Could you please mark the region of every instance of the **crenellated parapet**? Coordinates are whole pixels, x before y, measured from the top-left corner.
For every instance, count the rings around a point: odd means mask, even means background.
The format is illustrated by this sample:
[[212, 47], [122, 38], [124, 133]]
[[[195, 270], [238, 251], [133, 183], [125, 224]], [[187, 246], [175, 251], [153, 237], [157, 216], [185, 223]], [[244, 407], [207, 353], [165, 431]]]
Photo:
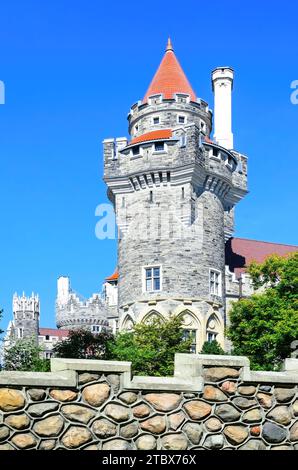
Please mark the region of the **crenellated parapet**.
[[107, 316], [106, 306], [102, 298], [101, 294], [93, 294], [89, 299], [85, 299], [71, 289], [70, 282], [68, 277], [60, 277], [58, 280], [58, 290], [56, 304], [56, 323], [58, 328], [72, 329], [75, 328], [87, 328], [96, 333], [102, 330], [102, 329], [107, 330], [109, 327]]

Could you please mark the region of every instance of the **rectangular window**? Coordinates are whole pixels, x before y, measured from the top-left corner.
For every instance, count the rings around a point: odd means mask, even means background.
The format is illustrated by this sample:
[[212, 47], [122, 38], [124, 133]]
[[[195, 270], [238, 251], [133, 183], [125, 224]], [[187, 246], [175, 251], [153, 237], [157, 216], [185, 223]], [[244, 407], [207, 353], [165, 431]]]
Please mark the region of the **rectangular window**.
[[219, 271], [211, 270], [210, 271], [210, 294], [218, 296], [221, 296], [221, 274]]
[[157, 142], [154, 144], [154, 148], [155, 152], [162, 152], [166, 149], [165, 148], [164, 142]]
[[192, 341], [190, 348], [190, 353], [196, 353], [196, 330], [186, 329], [184, 329], [183, 332], [183, 340], [187, 340], [191, 339]]
[[210, 343], [214, 341], [216, 341], [216, 335], [217, 337], [216, 333], [211, 332], [207, 332], [207, 341]]
[[180, 138], [180, 147], [185, 147], [186, 145], [186, 139], [187, 139], [185, 134], [183, 134]]
[[23, 328], [19, 328], [18, 331], [18, 336], [19, 338], [23, 338]]
[[154, 117], [153, 120], [153, 124], [155, 125], [159, 124], [160, 120], [160, 118], [158, 117]]
[[145, 268], [145, 290], [148, 292], [157, 291], [161, 290], [160, 273], [160, 267], [148, 267], [150, 268]]
[[180, 123], [184, 124], [185, 122], [185, 116], [179, 115], [178, 118], [178, 123]]
[[92, 333], [100, 333], [101, 329], [102, 328], [98, 325], [92, 325]]
[[140, 154], [140, 147], [138, 146], [134, 146], [132, 149], [132, 154], [135, 156]]
[[46, 335], [45, 338], [45, 340], [50, 340], [50, 336], [48, 335]]

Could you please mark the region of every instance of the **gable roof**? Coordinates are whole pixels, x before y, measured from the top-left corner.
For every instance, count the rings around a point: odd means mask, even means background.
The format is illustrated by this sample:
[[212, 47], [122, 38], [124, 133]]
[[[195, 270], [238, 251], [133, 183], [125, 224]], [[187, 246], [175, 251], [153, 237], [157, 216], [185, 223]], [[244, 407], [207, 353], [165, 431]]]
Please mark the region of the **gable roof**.
[[69, 333], [69, 330], [63, 329], [44, 328], [39, 328], [39, 336], [47, 336], [45, 335], [60, 337], [67, 337]]
[[226, 243], [226, 263], [231, 271], [236, 273], [238, 277], [253, 260], [260, 263], [264, 262], [267, 257], [273, 254], [281, 256], [285, 256], [290, 253], [297, 252], [298, 250], [298, 246], [294, 245], [290, 245], [254, 240], [239, 238], [230, 238]]

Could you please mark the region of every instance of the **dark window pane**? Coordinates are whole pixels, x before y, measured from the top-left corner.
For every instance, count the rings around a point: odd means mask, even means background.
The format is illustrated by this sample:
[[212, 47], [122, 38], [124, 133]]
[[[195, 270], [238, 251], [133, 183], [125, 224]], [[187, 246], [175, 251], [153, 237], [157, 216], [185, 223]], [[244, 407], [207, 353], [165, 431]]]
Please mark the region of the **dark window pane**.
[[159, 143], [155, 143], [155, 151], [163, 151], [164, 149], [164, 142], [157, 142]]
[[140, 147], [138, 146], [134, 146], [136, 147], [133, 147], [132, 151], [133, 155], [139, 155], [140, 153]]

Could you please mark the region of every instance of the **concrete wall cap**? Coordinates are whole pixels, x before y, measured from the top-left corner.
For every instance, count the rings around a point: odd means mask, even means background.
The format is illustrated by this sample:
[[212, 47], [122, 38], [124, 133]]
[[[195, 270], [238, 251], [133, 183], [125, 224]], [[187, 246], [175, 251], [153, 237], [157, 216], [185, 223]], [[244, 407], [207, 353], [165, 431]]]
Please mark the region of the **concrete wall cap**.
[[112, 372], [131, 372], [131, 362], [110, 361], [94, 360], [71, 359], [57, 358], [51, 358], [51, 370], [54, 371], [72, 370], [77, 371], [89, 371]]
[[56, 372], [32, 372], [10, 371], [6, 371], [0, 372], [0, 385], [8, 385], [37, 386], [44, 386], [67, 387], [75, 387], [77, 384], [77, 375], [75, 371], [69, 370], [70, 371]]

